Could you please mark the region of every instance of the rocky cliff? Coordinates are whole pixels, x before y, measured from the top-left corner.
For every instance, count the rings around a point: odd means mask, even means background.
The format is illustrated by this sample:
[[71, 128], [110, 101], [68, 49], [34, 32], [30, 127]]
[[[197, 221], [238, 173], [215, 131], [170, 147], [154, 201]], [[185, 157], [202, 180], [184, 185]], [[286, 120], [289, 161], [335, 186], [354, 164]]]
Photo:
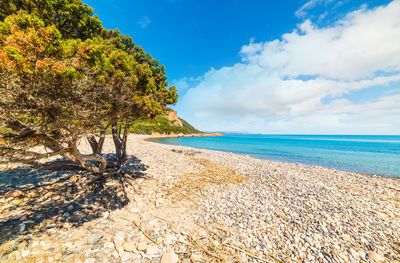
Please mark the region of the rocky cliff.
[[184, 120], [178, 117], [177, 113], [173, 109], [168, 109], [163, 115], [158, 117], [154, 119], [145, 119], [136, 121], [134, 125], [131, 127], [130, 132], [138, 134], [169, 134], [198, 134], [203, 132], [198, 130]]
[[170, 109], [166, 111], [163, 116], [164, 118], [172, 122], [174, 126], [175, 125], [178, 126], [183, 127], [183, 124], [179, 117], [177, 115], [176, 111]]

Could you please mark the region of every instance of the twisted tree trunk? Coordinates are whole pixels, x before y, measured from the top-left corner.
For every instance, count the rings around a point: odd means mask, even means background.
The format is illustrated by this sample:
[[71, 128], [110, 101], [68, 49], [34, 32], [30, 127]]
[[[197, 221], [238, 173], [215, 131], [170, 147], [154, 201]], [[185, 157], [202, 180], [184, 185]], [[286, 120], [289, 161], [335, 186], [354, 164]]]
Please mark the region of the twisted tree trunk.
[[[62, 156], [76, 164], [80, 167], [86, 170], [90, 171], [94, 173], [102, 173], [106, 167], [107, 165], [107, 160], [99, 154], [96, 153], [88, 155], [82, 155], [79, 151], [77, 147], [77, 142], [78, 141], [74, 140], [68, 143], [68, 148], [66, 151], [62, 153]], [[96, 165], [92, 162], [89, 161], [95, 161], [99, 163], [100, 164]]]
[[127, 141], [129, 129], [132, 125], [128, 120], [125, 120], [125, 121], [124, 125], [120, 124], [119, 126], [117, 122], [112, 123], [112, 134], [115, 147], [116, 151], [116, 159], [119, 170], [123, 169], [125, 162], [126, 164], [127, 158]]
[[109, 126], [110, 125], [105, 125], [107, 126], [101, 126], [99, 137], [99, 139], [97, 140], [95, 135], [93, 135], [87, 136], [87, 139], [92, 149], [93, 154], [96, 154], [101, 155], [105, 139], [106, 132]]

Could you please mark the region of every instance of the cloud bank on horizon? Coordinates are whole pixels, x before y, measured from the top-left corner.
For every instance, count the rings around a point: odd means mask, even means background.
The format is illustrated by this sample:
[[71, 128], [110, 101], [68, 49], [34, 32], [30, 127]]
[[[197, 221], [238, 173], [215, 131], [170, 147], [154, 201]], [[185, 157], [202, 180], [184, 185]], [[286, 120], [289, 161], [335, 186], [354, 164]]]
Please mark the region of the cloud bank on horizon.
[[[388, 4], [372, 9], [363, 6], [358, 10], [347, 14], [342, 18], [329, 26], [321, 27], [306, 19], [291, 32], [282, 35], [280, 39], [264, 42], [257, 42], [251, 39], [249, 44], [242, 47], [240, 52], [241, 62], [231, 66], [210, 70], [198, 78], [188, 78], [176, 81], [176, 86], [184, 88], [184, 93], [176, 107], [179, 114], [200, 129], [208, 131], [225, 131], [267, 133], [360, 134], [400, 134], [400, 0], [395, 0]], [[322, 1], [313, 0], [297, 11], [298, 15], [306, 15], [305, 10]]]

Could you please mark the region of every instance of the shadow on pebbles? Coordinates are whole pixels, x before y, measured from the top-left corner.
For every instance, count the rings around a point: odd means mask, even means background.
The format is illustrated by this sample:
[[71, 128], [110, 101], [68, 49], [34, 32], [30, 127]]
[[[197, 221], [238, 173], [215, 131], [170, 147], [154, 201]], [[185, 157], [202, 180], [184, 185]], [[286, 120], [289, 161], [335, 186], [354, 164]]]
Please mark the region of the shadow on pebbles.
[[141, 173], [124, 190], [117, 179], [109, 178], [98, 180], [94, 175], [73, 171], [29, 173], [28, 170], [18, 174], [5, 171], [0, 172], [0, 262], [160, 262], [164, 263], [189, 262], [400, 262], [400, 180], [295, 164], [275, 163], [227, 153], [151, 143], [142, 141], [143, 136], [130, 136], [128, 153], [132, 155], [132, 168]]

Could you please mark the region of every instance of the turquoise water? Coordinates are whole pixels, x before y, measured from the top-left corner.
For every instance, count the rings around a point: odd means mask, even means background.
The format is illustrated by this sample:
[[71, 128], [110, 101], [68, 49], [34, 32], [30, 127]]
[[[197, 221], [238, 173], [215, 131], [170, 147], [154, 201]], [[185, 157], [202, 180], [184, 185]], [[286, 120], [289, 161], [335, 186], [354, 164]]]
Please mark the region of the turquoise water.
[[177, 138], [158, 138], [153, 140], [158, 142], [175, 145], [179, 145], [230, 152], [252, 156], [256, 158], [283, 162], [300, 163], [315, 166], [320, 166], [342, 170], [381, 175], [400, 177], [400, 136], [338, 135], [271, 135], [237, 134], [224, 134], [224, 137], [199, 137]]

